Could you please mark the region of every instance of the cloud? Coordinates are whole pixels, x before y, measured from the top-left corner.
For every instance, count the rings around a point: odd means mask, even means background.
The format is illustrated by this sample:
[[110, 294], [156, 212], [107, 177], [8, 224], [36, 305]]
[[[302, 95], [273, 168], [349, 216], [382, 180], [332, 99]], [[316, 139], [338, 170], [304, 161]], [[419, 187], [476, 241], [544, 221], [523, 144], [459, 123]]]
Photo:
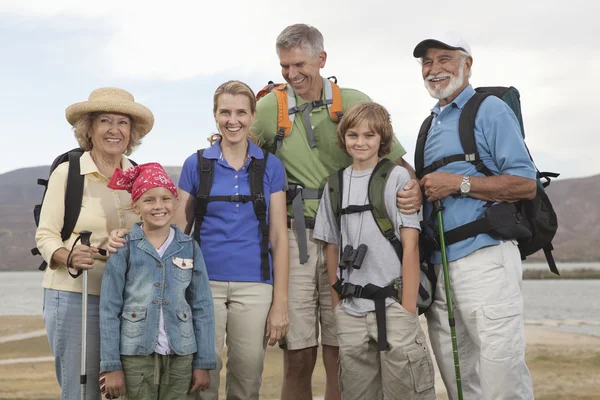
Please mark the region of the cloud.
[[[414, 3], [377, 0], [367, 2], [355, 0], [312, 1], [294, 3], [266, 0], [215, 2], [193, 1], [128, 1], [106, 0], [100, 3], [71, 0], [5, 0], [0, 3], [0, 20], [25, 44], [26, 50], [14, 48], [14, 59], [34, 53], [36, 65], [28, 66], [37, 81], [48, 69], [65, 72], [51, 76], [57, 86], [63, 85], [74, 103], [98, 84], [123, 85], [135, 89], [137, 98], [151, 106], [157, 117], [156, 131], [177, 126], [180, 137], [196, 135], [199, 129], [211, 129], [210, 100], [212, 91], [223, 79], [242, 78], [258, 91], [268, 79], [281, 80], [274, 44], [276, 36], [287, 25], [301, 21], [317, 26], [324, 35], [328, 59], [323, 75], [337, 75], [340, 85], [361, 90], [390, 109], [397, 135], [411, 151], [420, 125], [434, 101], [423, 88], [419, 64], [411, 57], [414, 44], [436, 31], [460, 30], [470, 42], [475, 59], [472, 81], [474, 85], [513, 85], [521, 91], [528, 144], [534, 153], [579, 167], [579, 154], [589, 155], [600, 144], [590, 119], [600, 85], [592, 79], [600, 64], [600, 49], [596, 43], [600, 30], [595, 19], [600, 12], [600, 3], [583, 1], [507, 1], [494, 3], [477, 1]], [[26, 88], [28, 78], [11, 69], [12, 76]], [[148, 148], [142, 147], [141, 153], [161, 148], [148, 140]], [[62, 100], [54, 112], [59, 115], [70, 100]], [[178, 115], [176, 104], [167, 101], [185, 103], [179, 107], [190, 111]], [[590, 161], [592, 168], [600, 172], [600, 162]], [[209, 109], [195, 112], [191, 104]], [[168, 88], [178, 87], [179, 97]], [[10, 40], [0, 40], [3, 45], [11, 46]], [[185, 86], [200, 88], [195, 93]], [[11, 107], [18, 113], [18, 103]]]

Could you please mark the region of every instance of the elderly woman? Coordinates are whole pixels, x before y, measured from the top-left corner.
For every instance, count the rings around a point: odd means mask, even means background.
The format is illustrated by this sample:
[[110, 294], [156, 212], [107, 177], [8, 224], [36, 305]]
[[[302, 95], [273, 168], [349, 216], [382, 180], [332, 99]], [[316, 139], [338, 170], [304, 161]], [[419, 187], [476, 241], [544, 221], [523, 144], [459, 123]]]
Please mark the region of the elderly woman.
[[[69, 168], [67, 162], [60, 165], [51, 173], [36, 235], [37, 247], [49, 267], [46, 271], [43, 282], [44, 292], [44, 320], [51, 350], [55, 359], [55, 366], [58, 382], [61, 387], [61, 399], [80, 399], [80, 372], [82, 285], [81, 270], [88, 270], [87, 370], [88, 379], [86, 389], [87, 399], [100, 399], [98, 383], [100, 342], [99, 329], [99, 299], [101, 280], [106, 259], [100, 251], [106, 244], [109, 232], [114, 229], [129, 228], [139, 219], [129, 207], [131, 200], [128, 192], [109, 189], [107, 185], [116, 168], [126, 169], [132, 166], [127, 157], [153, 127], [154, 119], [152, 112], [141, 104], [135, 102], [133, 96], [124, 90], [115, 88], [99, 88], [91, 93], [88, 101], [72, 104], [66, 111], [66, 118], [73, 127], [76, 138], [84, 152], [80, 159], [80, 172], [84, 177], [84, 190], [79, 216], [73, 232], [68, 240], [62, 241], [61, 234], [65, 210], [65, 190]], [[73, 245], [82, 230], [92, 231], [91, 246]]]

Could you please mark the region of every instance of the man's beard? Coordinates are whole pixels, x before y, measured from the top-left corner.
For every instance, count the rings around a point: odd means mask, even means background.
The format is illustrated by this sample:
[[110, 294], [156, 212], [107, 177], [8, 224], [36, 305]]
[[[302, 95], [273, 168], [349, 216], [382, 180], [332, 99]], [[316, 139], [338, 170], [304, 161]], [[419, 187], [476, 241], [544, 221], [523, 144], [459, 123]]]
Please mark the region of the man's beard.
[[[460, 63], [459, 68], [458, 75], [453, 75], [449, 73], [442, 73], [435, 75], [428, 75], [424, 81], [424, 85], [431, 96], [436, 99], [441, 100], [449, 97], [464, 84], [464, 72], [466, 61], [464, 57]], [[435, 88], [436, 83], [430, 81], [437, 78], [450, 78], [450, 82], [448, 84], [445, 88]]]

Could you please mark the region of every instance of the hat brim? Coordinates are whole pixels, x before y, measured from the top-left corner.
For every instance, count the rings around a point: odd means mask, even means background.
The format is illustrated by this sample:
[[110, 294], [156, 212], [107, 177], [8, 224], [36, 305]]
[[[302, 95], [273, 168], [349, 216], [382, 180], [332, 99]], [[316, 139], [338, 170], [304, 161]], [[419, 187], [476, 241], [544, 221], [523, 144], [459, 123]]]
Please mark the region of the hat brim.
[[154, 124], [154, 117], [151, 111], [146, 107], [138, 103], [126, 101], [87, 101], [76, 103], [68, 107], [65, 112], [67, 121], [73, 126], [83, 115], [94, 112], [119, 113], [128, 115], [133, 119], [134, 123], [142, 136], [150, 132]]
[[424, 56], [429, 48], [438, 48], [452, 50], [461, 50], [466, 52], [465, 48], [459, 47], [454, 47], [446, 44], [438, 40], [434, 39], [427, 39], [420, 42], [415, 48], [412, 55], [416, 58], [420, 58]]

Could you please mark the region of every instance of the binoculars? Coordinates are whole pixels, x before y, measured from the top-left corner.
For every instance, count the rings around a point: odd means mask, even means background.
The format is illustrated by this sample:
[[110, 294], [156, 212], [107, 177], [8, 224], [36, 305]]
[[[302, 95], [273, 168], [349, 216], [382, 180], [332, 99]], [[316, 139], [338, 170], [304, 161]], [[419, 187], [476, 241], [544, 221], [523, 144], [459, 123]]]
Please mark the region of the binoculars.
[[364, 244], [360, 244], [356, 250], [350, 245], [345, 245], [341, 258], [340, 264], [339, 268], [343, 270], [349, 268], [360, 269], [364, 260], [364, 258], [368, 249], [368, 246]]

